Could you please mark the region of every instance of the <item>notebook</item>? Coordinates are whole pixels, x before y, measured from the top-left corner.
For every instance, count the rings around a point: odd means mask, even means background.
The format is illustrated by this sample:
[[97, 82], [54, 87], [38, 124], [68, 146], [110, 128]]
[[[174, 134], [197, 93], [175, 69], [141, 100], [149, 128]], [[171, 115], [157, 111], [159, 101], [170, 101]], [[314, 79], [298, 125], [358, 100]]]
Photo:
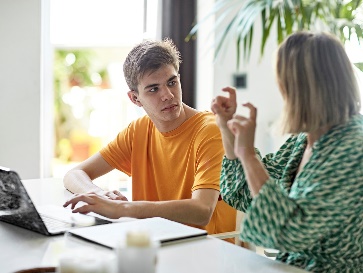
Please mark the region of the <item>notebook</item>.
[[19, 175], [14, 171], [0, 166], [0, 221], [6, 222], [17, 226], [43, 234], [48, 236], [61, 234], [70, 229], [93, 225], [98, 225], [107, 224], [113, 222], [106, 219], [102, 219], [94, 216], [84, 215], [77, 213], [72, 213], [70, 209], [65, 208], [62, 206], [44, 206], [36, 208], [20, 179]]
[[151, 241], [159, 242], [162, 245], [203, 238], [207, 237], [207, 232], [204, 230], [192, 227], [176, 222], [158, 217], [153, 217], [120, 223], [116, 223], [109, 225], [96, 226], [74, 229], [67, 231], [67, 235], [70, 235], [94, 243], [113, 249], [117, 247], [117, 245], [125, 240], [127, 232], [132, 231], [144, 231], [149, 233]]

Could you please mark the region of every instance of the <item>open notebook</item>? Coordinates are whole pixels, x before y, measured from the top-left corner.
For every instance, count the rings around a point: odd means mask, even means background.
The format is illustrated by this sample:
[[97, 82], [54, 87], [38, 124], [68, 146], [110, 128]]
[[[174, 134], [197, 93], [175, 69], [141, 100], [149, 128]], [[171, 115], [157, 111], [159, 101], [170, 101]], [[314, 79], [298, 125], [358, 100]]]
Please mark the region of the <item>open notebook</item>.
[[140, 219], [132, 221], [119, 223], [114, 223], [111, 225], [104, 225], [80, 228], [78, 228], [67, 231], [67, 234], [72, 235], [85, 240], [110, 248], [116, 248], [118, 244], [125, 239], [127, 232], [132, 231], [145, 231], [149, 233], [152, 241], [156, 241], [163, 245], [188, 240], [203, 238], [207, 235], [207, 231], [192, 227], [159, 217], [154, 217], [152, 218]]

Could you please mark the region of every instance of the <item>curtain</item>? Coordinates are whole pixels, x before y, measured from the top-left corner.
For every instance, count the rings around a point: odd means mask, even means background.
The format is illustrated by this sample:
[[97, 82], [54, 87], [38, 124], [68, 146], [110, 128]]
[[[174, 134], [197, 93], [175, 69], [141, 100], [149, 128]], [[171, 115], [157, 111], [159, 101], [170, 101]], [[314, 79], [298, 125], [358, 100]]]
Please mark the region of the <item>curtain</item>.
[[162, 0], [162, 31], [161, 29], [162, 38], [171, 38], [181, 53], [182, 61], [180, 68], [181, 84], [183, 92], [183, 102], [192, 107], [195, 108], [195, 98], [196, 82], [195, 78], [196, 72], [196, 41], [192, 40], [188, 42], [184, 40], [191, 29], [195, 20], [196, 14], [196, 0]]

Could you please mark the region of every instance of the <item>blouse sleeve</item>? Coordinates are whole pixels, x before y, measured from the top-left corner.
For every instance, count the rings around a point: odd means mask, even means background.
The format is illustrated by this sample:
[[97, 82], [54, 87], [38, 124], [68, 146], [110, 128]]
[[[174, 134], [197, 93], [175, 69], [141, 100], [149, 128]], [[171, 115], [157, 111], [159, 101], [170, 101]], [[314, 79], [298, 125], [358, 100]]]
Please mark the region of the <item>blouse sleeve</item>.
[[278, 181], [272, 178], [267, 181], [252, 202], [244, 218], [241, 228], [240, 239], [269, 248], [275, 248], [281, 251], [298, 251], [312, 249], [328, 238], [338, 238], [344, 233], [351, 233], [347, 230], [356, 226], [363, 210], [362, 202], [363, 186], [362, 182], [363, 172], [363, 149], [359, 147], [354, 153], [340, 153], [336, 150], [328, 157], [309, 166], [305, 166], [303, 171], [296, 178], [290, 192], [284, 190], [276, 185]]
[[222, 167], [220, 181], [220, 193], [223, 200], [229, 205], [233, 207], [238, 210], [245, 212], [250, 203], [252, 199], [245, 177], [241, 163], [238, 159], [230, 160], [223, 156]]
[[[220, 180], [221, 194], [222, 199], [228, 204], [238, 210], [245, 212], [248, 208], [252, 200], [252, 198], [245, 176], [242, 165], [239, 159], [230, 160], [224, 157], [222, 163], [222, 167]], [[292, 147], [295, 145], [296, 137], [290, 137], [281, 147], [276, 153], [267, 154], [262, 160], [262, 162], [268, 172], [269, 176], [277, 180], [281, 175], [281, 171], [291, 153]], [[258, 149], [255, 149], [257, 155], [261, 160], [261, 155]]]

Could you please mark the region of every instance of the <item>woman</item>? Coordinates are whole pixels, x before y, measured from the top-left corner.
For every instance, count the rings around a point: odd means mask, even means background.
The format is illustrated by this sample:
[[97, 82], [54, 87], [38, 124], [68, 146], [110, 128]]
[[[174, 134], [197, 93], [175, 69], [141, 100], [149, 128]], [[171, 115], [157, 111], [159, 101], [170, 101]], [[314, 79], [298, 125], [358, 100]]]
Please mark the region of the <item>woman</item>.
[[251, 103], [242, 104], [249, 109], [249, 117], [235, 114], [237, 107], [235, 89], [228, 87], [222, 90], [229, 93], [229, 97], [219, 96], [214, 99], [211, 107], [216, 116], [218, 125], [222, 133], [225, 155], [222, 165], [221, 178], [221, 195], [226, 202], [239, 210], [246, 212], [241, 228], [241, 240], [265, 247], [279, 249], [277, 260], [314, 272], [363, 272], [363, 117], [359, 114], [360, 106], [360, 96], [352, 66], [341, 43], [334, 37], [328, 34], [320, 33], [299, 32], [289, 36], [278, 49], [276, 67], [277, 80], [284, 101], [283, 122], [283, 133], [292, 134], [276, 153], [266, 155], [262, 160], [259, 152], [254, 146], [257, 110]]

